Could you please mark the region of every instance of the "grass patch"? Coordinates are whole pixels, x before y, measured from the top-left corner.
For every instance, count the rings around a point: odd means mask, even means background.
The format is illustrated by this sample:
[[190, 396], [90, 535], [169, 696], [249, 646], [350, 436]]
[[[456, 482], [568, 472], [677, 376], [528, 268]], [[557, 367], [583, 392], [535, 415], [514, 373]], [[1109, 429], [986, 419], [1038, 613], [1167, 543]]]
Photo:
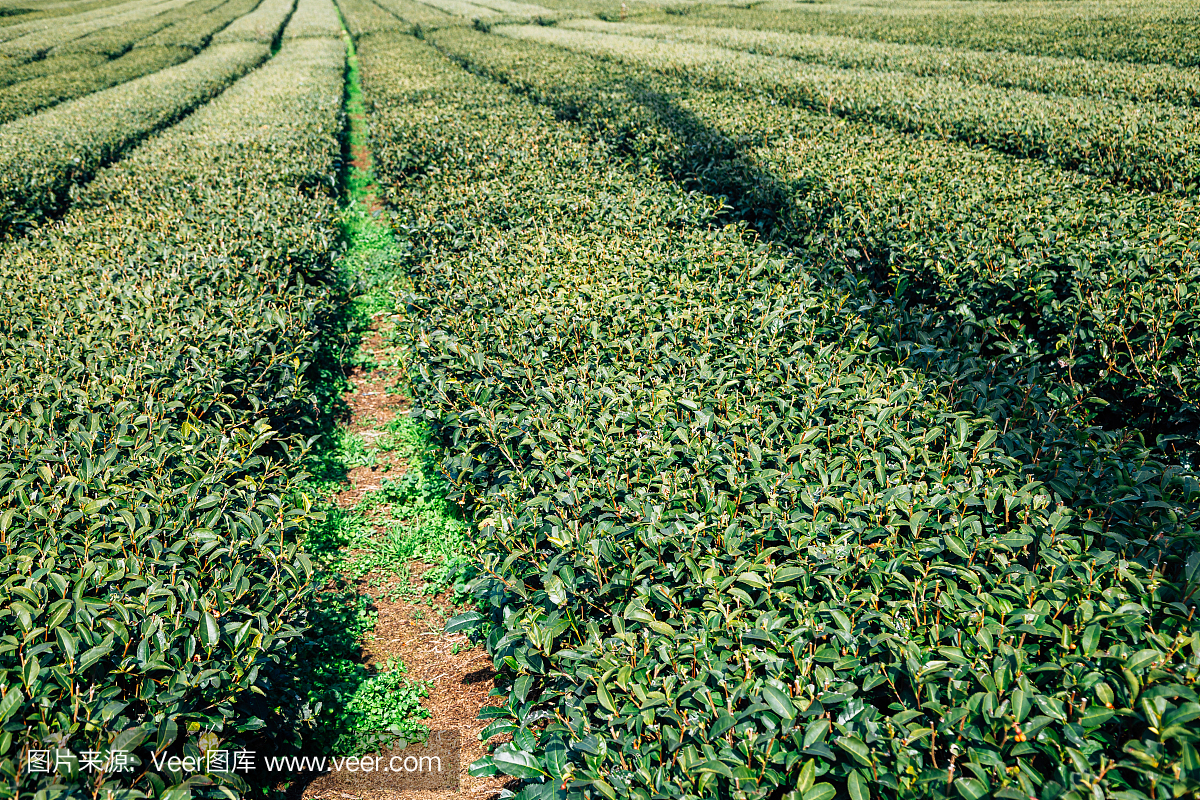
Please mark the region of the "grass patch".
[[346, 575], [358, 577], [380, 572], [401, 576], [400, 582], [391, 587], [389, 598], [417, 596], [418, 590], [410, 583], [409, 564], [413, 561], [423, 562], [431, 568], [422, 575], [424, 585], [418, 593], [429, 597], [453, 586], [461, 586], [469, 569], [469, 561], [466, 555], [468, 527], [457, 508], [446, 500], [448, 486], [438, 467], [428, 432], [410, 417], [402, 416], [389, 423], [386, 436], [375, 446], [364, 451], [363, 461], [373, 461], [377, 452], [395, 452], [408, 464], [407, 470], [395, 479], [383, 478], [381, 489], [365, 497], [357, 509], [362, 512], [374, 512], [383, 519], [384, 533], [365, 540], [352, 538], [350, 548], [363, 550], [345, 565]]

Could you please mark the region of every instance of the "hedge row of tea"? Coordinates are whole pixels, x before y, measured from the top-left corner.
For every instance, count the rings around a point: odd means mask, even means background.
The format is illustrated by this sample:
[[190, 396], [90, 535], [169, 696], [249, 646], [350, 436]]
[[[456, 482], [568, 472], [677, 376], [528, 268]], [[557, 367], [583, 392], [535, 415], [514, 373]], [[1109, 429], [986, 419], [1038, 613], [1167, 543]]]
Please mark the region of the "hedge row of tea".
[[[0, 43], [0, 56], [17, 61], [27, 61], [45, 57], [59, 47], [69, 47], [72, 42], [83, 39], [97, 33], [104, 35], [115, 29], [118, 33], [125, 28], [142, 31], [144, 36], [158, 29], [156, 19], [165, 13], [182, 9], [199, 0], [167, 0], [159, 3], [148, 2], [132, 3], [127, 7], [118, 7], [110, 9], [105, 13], [80, 21], [67, 20], [16, 36]], [[10, 35], [18, 32], [15, 27], [4, 31]]]
[[464, 0], [358, 0], [341, 0], [338, 4], [351, 34], [356, 38], [367, 34], [403, 31], [418, 33], [425, 30], [435, 30], [442, 27], [481, 24], [487, 25], [528, 23], [534, 21], [545, 23], [585, 15], [586, 12], [573, 9], [557, 10], [542, 6], [508, 0], [488, 0], [484, 2], [468, 2]]
[[262, 0], [255, 11], [240, 18], [213, 36], [212, 43], [217, 44], [250, 41], [272, 44], [279, 37], [281, 30], [297, 6], [296, 0]]
[[470, 31], [437, 35], [439, 44], [471, 67], [551, 104], [563, 114], [584, 115], [630, 149], [655, 148], [655, 160], [670, 174], [699, 176], [701, 184], [732, 199], [738, 214], [790, 246], [852, 266], [891, 295], [899, 278], [907, 278], [901, 296], [945, 309], [976, 338], [973, 347], [982, 354], [1016, 357], [1065, 383], [1073, 402], [1086, 404], [1108, 421], [1154, 432], [1185, 433], [1193, 441], [1200, 422], [1199, 309], [1200, 305], [1200, 209], [1190, 200], [1125, 193], [1085, 176], [950, 143], [909, 138], [886, 128], [851, 123], [777, 105], [771, 97], [691, 89], [652, 70], [595, 60], [534, 43], [497, 41]]
[[[255, 9], [261, 0], [229, 0], [188, 5], [179, 13], [194, 12], [195, 16], [184, 16], [178, 21], [128, 46], [123, 43], [115, 45], [117, 57], [78, 69], [55, 70], [48, 63], [62, 59], [72, 66], [81, 53], [94, 53], [103, 56], [109, 51], [101, 49], [80, 49], [65, 55], [36, 62], [46, 67], [48, 73], [44, 77], [18, 82], [0, 90], [0, 124], [32, 113], [55, 104], [121, 84], [180, 63], [192, 57], [205, 48], [213, 34]], [[205, 6], [214, 7], [206, 11]]]
[[339, 0], [338, 6], [350, 34], [356, 39], [364, 34], [379, 32], [411, 32], [411, 25], [385, 9], [373, 0]]
[[294, 10], [282, 35], [284, 41], [301, 38], [319, 38], [340, 37], [344, 31], [338, 11], [332, 0], [308, 0], [304, 2], [297, 2]]
[[87, 0], [83, 2], [43, 4], [36, 4], [27, 0], [11, 0], [0, 4], [0, 29], [22, 24], [38, 21], [43, 25], [59, 24], [62, 17], [72, 17], [87, 13], [92, 13], [123, 4], [129, 0]]
[[304, 441], [297, 432], [314, 410], [305, 374], [317, 348], [317, 331], [340, 297], [329, 281], [338, 238], [336, 197], [344, 56], [340, 38], [288, 39], [276, 57], [181, 123], [98, 175], [64, 219], [0, 250], [0, 283], [7, 307], [0, 321], [0, 559], [5, 577], [0, 592], [0, 780], [31, 797], [54, 779], [25, 771], [27, 750], [97, 751], [102, 764], [117, 750], [134, 751], [141, 762], [129, 773], [86, 774], [86, 783], [158, 793], [191, 777], [153, 764], [151, 756], [199, 756], [197, 733], [214, 732], [222, 749], [255, 748], [251, 738], [278, 734], [265, 723], [286, 699], [266, 676], [302, 628], [310, 564], [293, 540], [310, 509], [295, 489]]
[[[1166, 798], [1198, 787], [1200, 762], [1188, 723], [1199, 716], [1200, 639], [1191, 623], [1200, 570], [1196, 546], [1200, 481], [1131, 437], [1074, 424], [1036, 376], [1007, 360], [981, 356], [953, 313], [897, 302], [839, 257], [839, 242], [789, 250], [731, 219], [726, 201], [663, 178], [682, 151], [732, 173], [729, 141], [680, 141], [660, 111], [626, 101], [636, 77], [572, 94], [572, 102], [540, 107], [460, 70], [414, 39], [372, 36], [359, 51], [379, 168], [415, 290], [405, 305], [415, 351], [412, 379], [420, 411], [451, 449], [444, 468], [481, 521], [479, 598], [486, 612], [455, 623], [490, 622], [489, 647], [508, 685], [488, 734], [513, 736], [475, 769], [526, 778], [525, 796], [835, 796], [1083, 797], [1106, 793]], [[429, 37], [462, 60], [520, 61], [522, 45], [452, 28]], [[577, 86], [587, 60], [544, 49], [521, 79]], [[677, 89], [659, 75], [651, 90]]]
[[256, 42], [238, 42], [213, 46], [189, 61], [0, 126], [0, 239], [60, 211], [69, 203], [73, 189], [87, 182], [96, 171], [155, 131], [164, 128], [212, 98], [269, 56], [269, 44]]
[[100, 30], [66, 42], [55, 47], [46, 54], [48, 59], [60, 54], [70, 54], [84, 52], [97, 52], [114, 58], [144, 40], [165, 35], [167, 41], [176, 41], [175, 31], [182, 25], [185, 30], [191, 21], [195, 21], [226, 3], [219, 0], [193, 0], [185, 5], [163, 11], [155, 7], [158, 13], [133, 23], [110, 25]]
[[[61, 72], [73, 71], [99, 65], [128, 51], [133, 45], [180, 20], [186, 20], [192, 8], [203, 12], [220, 4], [220, 0], [198, 0], [192, 3], [138, 22], [107, 27], [59, 45], [35, 60], [22, 62], [8, 55], [0, 64], [0, 86], [35, 79]], [[54, 27], [60, 29], [67, 23], [61, 20]]]
[[858, 120], [878, 122], [917, 135], [956, 140], [1101, 176], [1136, 189], [1194, 194], [1200, 189], [1200, 116], [1189, 109], [1087, 98], [1072, 98], [980, 85], [950, 77], [924, 77], [906, 73], [840, 69], [706, 45], [529, 25], [496, 28], [504, 35], [533, 40], [654, 68], [666, 74], [680, 74], [714, 87], [771, 95], [782, 102]]
[[603, 22], [594, 18], [561, 22], [562, 27], [584, 30], [703, 43], [847, 69], [868, 69], [905, 72], [925, 76], [949, 76], [1000, 87], [1074, 96], [1096, 95], [1135, 102], [1159, 102], [1189, 106], [1200, 105], [1200, 76], [1194, 69], [1158, 64], [1140, 64], [1031, 56], [1007, 52], [983, 51], [924, 45], [897, 44], [832, 36], [792, 34], [770, 31], [715, 27]]
[[41, 78], [53, 72], [78, 70], [102, 64], [109, 60], [107, 56], [97, 53], [76, 53], [52, 59], [46, 59], [18, 64], [8, 63], [0, 67], [0, 86], [7, 86], [13, 83]]
[[[1193, 45], [1200, 35], [1200, 2], [1185, 0], [1165, 4], [1150, 0], [1103, 0], [1075, 3], [1045, 2], [959, 2], [870, 5], [842, 2], [818, 3], [782, 1], [742, 6], [699, 3], [654, 9], [644, 14], [635, 6], [631, 7], [640, 22], [688, 24], [846, 36], [861, 39], [1096, 60], [1171, 64], [1182, 67], [1200, 66], [1200, 51]], [[609, 12], [605, 17], [615, 21], [619, 15]]]
[[[183, 62], [195, 55], [195, 51], [185, 47], [170, 46], [166, 47], [139, 47], [114, 60], [101, 59], [99, 64], [84, 65], [79, 68], [19, 82], [0, 90], [0, 125], [60, 103], [111, 87]], [[75, 56], [63, 58], [75, 61]]]
[[28, 8], [29, 3], [19, 3], [6, 0], [0, 6], [0, 41], [5, 41], [38, 30], [43, 30], [112, 15], [142, 5], [151, 5], [145, 0], [95, 0], [91, 2], [43, 4], [39, 9]]
[[416, 28], [425, 29], [434, 29], [451, 25], [463, 24], [466, 20], [452, 15], [415, 0], [376, 0], [378, 5]]

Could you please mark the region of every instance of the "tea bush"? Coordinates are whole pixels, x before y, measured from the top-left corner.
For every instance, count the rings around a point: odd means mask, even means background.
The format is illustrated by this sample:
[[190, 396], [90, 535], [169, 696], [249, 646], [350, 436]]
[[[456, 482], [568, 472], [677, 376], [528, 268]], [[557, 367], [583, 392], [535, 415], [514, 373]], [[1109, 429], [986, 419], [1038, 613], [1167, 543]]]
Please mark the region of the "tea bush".
[[[195, 55], [195, 51], [187, 47], [138, 47], [123, 56], [73, 71], [64, 71], [11, 85], [0, 90], [0, 125], [56, 104], [117, 85], [150, 73], [179, 64]], [[74, 57], [63, 57], [74, 62]]]
[[283, 40], [311, 37], [340, 37], [343, 29], [337, 8], [331, 0], [322, 0], [315, 2], [298, 2], [283, 33]]
[[527, 17], [545, 13], [550, 13], [550, 9], [543, 6], [509, 0], [482, 0], [471, 4], [514, 17], [523, 16]]
[[452, 25], [469, 24], [469, 20], [449, 14], [436, 8], [414, 0], [377, 0], [377, 4], [411, 25], [424, 30], [431, 30]]
[[136, 44], [182, 21], [200, 17], [222, 4], [219, 0], [194, 0], [184, 5], [126, 24], [110, 25], [100, 30], [58, 45], [47, 54], [47, 58], [81, 52], [98, 52], [113, 58], [123, 54]]
[[[227, 2], [205, 0], [156, 17], [155, 27], [122, 26], [85, 37], [55, 49], [56, 54], [36, 63], [43, 65], [43, 77], [14, 84], [0, 91], [0, 124], [64, 101], [102, 90], [183, 62], [204, 48], [214, 33], [255, 8], [260, 0], [231, 0]], [[79, 64], [78, 54], [92, 51], [115, 58], [97, 63]], [[103, 34], [104, 40], [92, 40]]]
[[282, 29], [296, 5], [296, 0], [263, 0], [254, 11], [238, 19], [212, 37], [212, 44], [219, 44], [244, 41], [254, 41], [268, 43], [274, 43], [282, 33]]
[[534, 20], [544, 23], [560, 20], [564, 20], [579, 16], [588, 16], [587, 12], [578, 8], [557, 10], [543, 5], [518, 2], [511, 0], [480, 0], [477, 4], [500, 12], [506, 15], [509, 20], [524, 19], [525, 21]]
[[30, 12], [14, 16], [0, 16], [0, 41], [5, 41], [34, 32], [47, 30], [56, 27], [108, 17], [140, 4], [134, 0], [97, 0], [96, 2], [86, 3], [56, 4], [42, 7], [35, 12], [31, 9], [13, 9]]
[[593, 33], [537, 25], [497, 27], [499, 33], [654, 67], [667, 74], [684, 74], [698, 82], [720, 88], [769, 93], [781, 101], [858, 120], [875, 121], [914, 134], [960, 141], [1101, 176], [1136, 189], [1194, 195], [1200, 186], [1200, 130], [1195, 112], [1173, 107], [1118, 102], [1092, 98], [1050, 97], [1032, 92], [975, 85], [948, 76], [929, 78], [904, 73], [845, 70], [697, 44]]
[[[1200, 763], [1187, 723], [1199, 715], [1200, 638], [1191, 623], [1200, 564], [1196, 549], [1200, 481], [1132, 436], [1072, 424], [1032, 374], [974, 351], [974, 342], [946, 312], [892, 300], [851, 268], [757, 238], [718, 198], [687, 191], [659, 173], [658, 129], [643, 124], [644, 148], [613, 148], [612, 129], [568, 126], [561, 118], [587, 119], [588, 107], [536, 107], [454, 67], [411, 39], [370, 37], [360, 55], [380, 170], [415, 290], [405, 306], [417, 357], [411, 375], [421, 411], [452, 452], [443, 467], [480, 520], [478, 596], [493, 627], [487, 644], [509, 684], [486, 734], [512, 736], [474, 769], [526, 778], [523, 796], [831, 797], [835, 796], [1169, 797], [1197, 791]], [[477, 33], [444, 30], [433, 37], [444, 48], [501, 47]], [[540, 77], [553, 82], [558, 64], [544, 56]], [[620, 93], [597, 93], [619, 115]], [[453, 627], [471, 627], [481, 615], [466, 614]]]
[[407, 31], [411, 29], [410, 25], [387, 11], [372, 0], [339, 0], [338, 6], [351, 35], [356, 38], [369, 33]]
[[18, 119], [0, 127], [0, 239], [68, 206], [72, 189], [88, 180], [99, 169], [150, 134], [178, 120], [183, 115], [217, 95], [231, 83], [268, 57], [268, 45], [254, 42], [240, 42], [213, 46], [190, 61], [54, 107], [34, 116]]
[[54, 48], [98, 32], [129, 25], [136, 26], [149, 20], [153, 26], [153, 18], [161, 12], [184, 7], [197, 0], [169, 0], [156, 6], [148, 4], [132, 4], [127, 8], [110, 9], [105, 13], [81, 21], [63, 20], [0, 43], [0, 56], [14, 59], [18, 61], [41, 58]]
[[[4, 783], [27, 795], [57, 788], [53, 777], [25, 773], [27, 749], [135, 750], [133, 772], [85, 775], [88, 790], [131, 788], [157, 795], [171, 785], [196, 786], [210, 780], [152, 767], [151, 755], [199, 755], [198, 734], [211, 731], [226, 749], [284, 733], [266, 723], [288, 701], [274, 692], [269, 673], [303, 627], [310, 563], [294, 542], [294, 531], [310, 514], [309, 501], [297, 492], [304, 420], [314, 412], [306, 375], [322, 324], [341, 300], [330, 270], [338, 245], [336, 196], [344, 55], [339, 38], [288, 39], [276, 57], [181, 123], [98, 175], [64, 219], [0, 250], [0, 278], [7, 310], [0, 320], [0, 554], [5, 578], [0, 586], [0, 766]], [[224, 46], [257, 53], [259, 44]]]
[[1164, 4], [1146, 0], [1128, 2], [1042, 3], [994, 3], [978, 2], [874, 6], [839, 2], [814, 4], [784, 0], [745, 7], [700, 3], [654, 8], [638, 16], [639, 21], [679, 24], [682, 18], [689, 24], [849, 36], [860, 39], [1020, 53], [1032, 55], [1146, 63], [1163, 63], [1183, 67], [1200, 66], [1200, 56], [1192, 44], [1200, 30], [1200, 5], [1193, 0]]
[[228, 0], [226, 2], [201, 14], [183, 16], [171, 25], [138, 43], [137, 47], [172, 46], [188, 47], [198, 51], [205, 47], [213, 35], [235, 21], [255, 11], [260, 4], [260, 0]]
[[47, 58], [38, 61], [15, 64], [0, 59], [0, 86], [7, 86], [17, 82], [37, 79], [55, 72], [73, 71], [102, 64], [108, 60], [106, 56], [94, 53], [78, 53], [56, 59]]
[[430, 0], [424, 4], [438, 9], [446, 13], [470, 19], [476, 19], [501, 18], [502, 13], [491, 8], [464, 0]]
[[789, 245], [855, 269], [883, 290], [951, 310], [982, 356], [1014, 355], [1069, 388], [1069, 404], [1114, 423], [1157, 433], [1183, 434], [1195, 443], [1200, 395], [1196, 308], [1200, 306], [1200, 214], [1193, 201], [1128, 194], [1082, 176], [947, 143], [914, 139], [877, 126], [850, 124], [810, 112], [779, 107], [769, 95], [691, 90], [648, 70], [572, 55], [543, 45], [491, 41], [476, 32], [449, 32], [436, 36], [439, 45], [466, 63], [552, 105], [561, 114], [583, 118], [623, 147], [652, 158], [668, 173], [688, 177], [729, 199], [738, 214]]
[[71, 3], [59, 3], [31, 8], [29, 3], [17, 2], [0, 5], [0, 37], [10, 28], [21, 26], [27, 30], [33, 22], [45, 26], [57, 21], [49, 18], [74, 17], [87, 13], [105, 13], [106, 9], [123, 4], [126, 0], [85, 0], [85, 2]]
[[867, 41], [840, 36], [808, 35], [719, 27], [624, 23], [607, 23], [593, 18], [562, 22], [562, 27], [588, 31], [696, 42], [848, 69], [868, 69], [905, 72], [925, 76], [945, 75], [995, 86], [1071, 96], [1101, 96], [1136, 102], [1159, 102], [1190, 106], [1200, 105], [1200, 78], [1194, 70], [1159, 64], [1139, 64], [1032, 56], [1013, 53]]

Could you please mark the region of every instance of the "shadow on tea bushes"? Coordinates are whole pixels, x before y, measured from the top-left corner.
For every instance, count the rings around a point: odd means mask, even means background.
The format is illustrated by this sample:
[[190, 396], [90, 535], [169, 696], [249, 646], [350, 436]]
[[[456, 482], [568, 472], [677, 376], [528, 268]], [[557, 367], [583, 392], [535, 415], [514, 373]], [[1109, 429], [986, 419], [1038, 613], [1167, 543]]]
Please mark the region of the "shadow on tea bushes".
[[[1065, 414], [1059, 386], [1017, 356], [983, 357], [975, 330], [833, 257], [841, 252], [728, 221], [728, 200], [688, 191], [662, 173], [693, 181], [748, 174], [717, 160], [699, 176], [672, 169], [687, 146], [610, 84], [594, 106], [584, 91], [570, 111], [583, 127], [455, 68], [412, 39], [379, 40], [363, 51], [381, 163], [397, 231], [409, 241], [413, 286], [405, 321], [416, 351], [411, 374], [421, 410], [449, 451], [443, 469], [480, 521], [478, 598], [487, 611], [457, 617], [453, 630], [490, 622], [489, 650], [510, 684], [486, 736], [512, 736], [473, 769], [526, 778], [523, 797], [582, 796], [907, 797], [1174, 797], [1200, 787], [1200, 759], [1188, 723], [1199, 716], [1200, 639], [1193, 622], [1200, 571], [1196, 474], [1133, 432], [1088, 427]], [[476, 67], [489, 46], [513, 61], [517, 52], [470, 31], [431, 36]], [[539, 50], [523, 81], [568, 73]], [[629, 119], [651, 122], [615, 150], [613, 132], [639, 130]]]
[[664, 176], [729, 203], [729, 219], [746, 220], [763, 236], [816, 262], [861, 273], [879, 294], [941, 312], [943, 335], [957, 337], [961, 348], [989, 359], [1008, 355], [1019, 370], [1036, 367], [1042, 383], [1066, 398], [1058, 402], [1080, 421], [1144, 430], [1151, 440], [1160, 434], [1181, 435], [1194, 446], [1200, 406], [1196, 307], [1200, 307], [1200, 243], [1194, 239], [1200, 216], [1194, 203], [1119, 192], [1085, 177], [940, 142], [917, 141], [885, 130], [780, 107], [768, 98], [694, 89], [668, 75], [524, 42], [485, 37], [465, 30], [438, 33], [437, 44], [466, 66], [554, 109], [561, 119], [577, 121], [632, 162], [653, 165]]

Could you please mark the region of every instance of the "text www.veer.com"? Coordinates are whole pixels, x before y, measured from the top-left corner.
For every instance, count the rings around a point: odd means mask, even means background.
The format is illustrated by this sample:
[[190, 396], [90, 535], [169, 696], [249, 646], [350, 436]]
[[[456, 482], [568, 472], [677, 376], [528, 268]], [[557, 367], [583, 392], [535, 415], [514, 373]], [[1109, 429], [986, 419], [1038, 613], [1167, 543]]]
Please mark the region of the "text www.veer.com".
[[327, 771], [368, 773], [373, 772], [409, 773], [418, 772], [442, 772], [442, 760], [437, 756], [400, 755], [389, 756], [331, 757], [302, 756], [268, 757], [263, 760], [266, 770], [274, 772], [314, 772], [323, 773]]

